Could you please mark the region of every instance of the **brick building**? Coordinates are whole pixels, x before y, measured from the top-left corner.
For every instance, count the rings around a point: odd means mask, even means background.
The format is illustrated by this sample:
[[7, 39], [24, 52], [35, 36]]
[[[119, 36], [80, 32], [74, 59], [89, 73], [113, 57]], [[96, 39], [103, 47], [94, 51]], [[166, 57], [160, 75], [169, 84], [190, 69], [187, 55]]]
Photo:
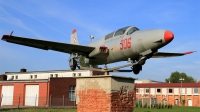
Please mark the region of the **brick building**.
[[75, 97], [74, 95], [75, 91], [76, 81], [75, 77], [90, 76], [97, 73], [89, 71], [90, 70], [79, 70], [73, 71], [63, 70], [45, 71], [41, 71], [27, 72], [25, 68], [19, 71], [21, 72], [7, 72], [3, 75], [0, 76], [0, 106], [41, 106], [45, 107], [52, 106], [75, 106]]
[[[144, 105], [144, 99], [150, 99], [151, 104], [153, 103], [170, 104], [178, 106], [181, 106], [181, 101], [184, 100], [185, 102], [185, 106], [200, 106], [200, 83], [162, 83], [140, 83], [136, 84], [136, 95], [137, 101], [141, 101]], [[150, 104], [149, 102], [148, 104]]]

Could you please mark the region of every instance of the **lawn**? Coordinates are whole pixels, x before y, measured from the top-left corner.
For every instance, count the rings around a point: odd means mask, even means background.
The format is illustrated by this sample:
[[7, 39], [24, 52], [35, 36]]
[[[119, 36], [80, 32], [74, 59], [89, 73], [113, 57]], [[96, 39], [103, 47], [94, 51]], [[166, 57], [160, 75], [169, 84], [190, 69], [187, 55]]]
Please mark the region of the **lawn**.
[[[200, 112], [200, 107], [174, 107], [171, 109], [154, 109], [140, 108], [136, 108], [135, 107], [134, 112]], [[59, 108], [58, 108], [30, 108], [26, 109], [16, 109], [2, 110], [0, 109], [1, 112], [76, 112], [76, 109]], [[95, 110], [93, 111], [95, 112]]]
[[136, 108], [135, 107], [134, 112], [200, 112], [200, 107], [190, 107], [184, 106], [186, 107], [172, 107], [172, 109], [154, 109], [140, 108]]

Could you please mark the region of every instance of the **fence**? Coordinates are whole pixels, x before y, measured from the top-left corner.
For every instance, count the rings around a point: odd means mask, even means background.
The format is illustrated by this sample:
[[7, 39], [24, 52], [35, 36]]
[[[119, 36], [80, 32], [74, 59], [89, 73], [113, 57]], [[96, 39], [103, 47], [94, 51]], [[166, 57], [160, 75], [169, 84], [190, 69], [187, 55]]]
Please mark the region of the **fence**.
[[165, 100], [158, 100], [155, 98], [143, 98], [139, 99], [136, 99], [136, 103], [135, 104], [139, 106], [137, 107], [144, 107], [145, 105], [150, 108], [155, 107], [156, 107], [157, 104], [166, 105], [168, 105], [168, 102]]
[[67, 107], [76, 108], [76, 101], [73, 99], [69, 99], [68, 96], [63, 95], [62, 97], [54, 97], [51, 95], [48, 97], [36, 97], [38, 96], [32, 97], [27, 97], [29, 96], [24, 97], [20, 96], [18, 97], [8, 96], [4, 96], [2, 95], [0, 99], [0, 107], [10, 106], [10, 107], [14, 106], [12, 107], [19, 107], [17, 108], [24, 107], [32, 107], [30, 106], [35, 107], [33, 106], [38, 107]]

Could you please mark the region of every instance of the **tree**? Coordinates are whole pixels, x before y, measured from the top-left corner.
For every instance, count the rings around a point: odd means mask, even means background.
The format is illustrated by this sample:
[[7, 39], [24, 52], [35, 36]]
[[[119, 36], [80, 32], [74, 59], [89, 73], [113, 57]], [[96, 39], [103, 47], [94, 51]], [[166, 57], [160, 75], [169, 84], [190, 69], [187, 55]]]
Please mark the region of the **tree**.
[[196, 81], [192, 76], [188, 76], [183, 72], [184, 73], [179, 73], [177, 70], [176, 72], [172, 72], [169, 78], [165, 79], [165, 82], [175, 83], [179, 83], [181, 81], [178, 79], [183, 78], [183, 80], [184, 78], [183, 83], [193, 82], [197, 82]]

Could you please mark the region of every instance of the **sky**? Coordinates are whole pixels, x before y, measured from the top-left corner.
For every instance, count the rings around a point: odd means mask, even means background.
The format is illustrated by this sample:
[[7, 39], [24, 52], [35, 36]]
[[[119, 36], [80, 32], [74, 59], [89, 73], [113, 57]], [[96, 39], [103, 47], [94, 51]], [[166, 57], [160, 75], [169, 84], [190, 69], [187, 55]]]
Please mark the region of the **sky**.
[[[138, 75], [134, 75], [132, 72], [126, 73], [109, 73], [111, 74], [137, 78], [140, 79], [149, 79], [159, 81], [165, 81], [165, 79], [170, 77], [171, 73], [176, 71], [183, 72], [192, 77], [200, 81], [200, 4], [200, 0], [124, 0], [126, 1], [118, 0], [113, 1], [111, 0], [107, 1], [103, 0], [86, 0], [82, 1], [76, 0], [0, 0], [0, 35], [9, 34], [14, 31], [13, 35], [17, 36], [61, 42], [68, 43], [70, 42], [70, 35], [73, 29], [77, 29], [78, 38], [80, 44], [85, 45], [91, 42], [89, 36], [92, 35], [97, 39], [104, 36], [109, 33], [125, 26], [137, 26], [140, 30], [155, 29], [164, 29], [172, 31], [175, 36], [174, 40], [169, 44], [158, 51], [163, 52], [175, 52], [198, 51], [192, 54], [180, 57], [170, 58], [149, 59], [143, 67], [143, 69]], [[4, 74], [6, 72], [19, 72], [21, 68], [25, 68], [29, 71], [63, 70], [69, 70], [69, 64], [68, 62], [69, 54], [53, 51], [48, 51], [19, 45], [5, 42], [0, 40], [0, 74]], [[108, 67], [113, 67], [125, 64], [128, 62], [118, 62], [113, 64], [109, 64]], [[124, 69], [131, 69], [128, 67]]]

